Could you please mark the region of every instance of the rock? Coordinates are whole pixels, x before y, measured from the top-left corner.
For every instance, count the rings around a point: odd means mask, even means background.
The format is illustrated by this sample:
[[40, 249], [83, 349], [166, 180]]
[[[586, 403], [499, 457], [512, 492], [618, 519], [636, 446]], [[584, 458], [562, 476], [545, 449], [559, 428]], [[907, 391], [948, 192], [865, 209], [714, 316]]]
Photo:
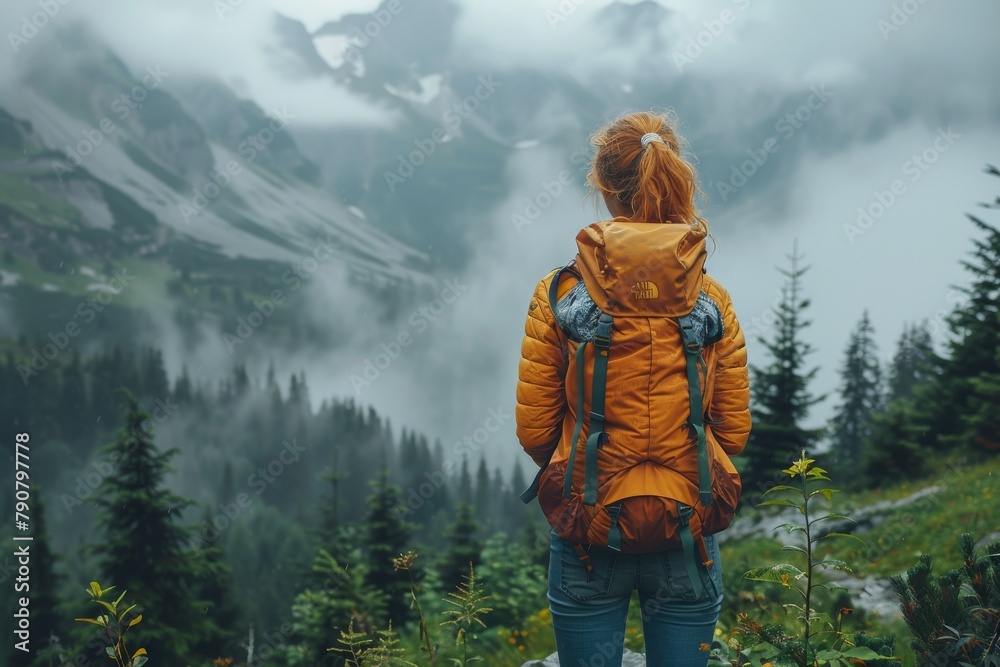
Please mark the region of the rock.
[[[622, 667], [645, 667], [646, 663], [644, 655], [625, 649], [623, 657]], [[534, 660], [524, 663], [521, 667], [557, 667], [560, 665], [557, 653], [554, 653], [543, 660]]]

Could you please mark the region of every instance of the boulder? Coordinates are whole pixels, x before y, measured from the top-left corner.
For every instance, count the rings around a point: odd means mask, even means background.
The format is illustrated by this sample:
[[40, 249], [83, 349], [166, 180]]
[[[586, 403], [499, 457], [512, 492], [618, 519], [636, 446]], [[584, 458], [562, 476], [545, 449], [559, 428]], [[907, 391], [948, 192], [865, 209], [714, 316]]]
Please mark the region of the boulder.
[[[622, 667], [645, 667], [646, 663], [644, 655], [625, 649], [623, 657]], [[542, 660], [534, 660], [524, 663], [523, 667], [557, 667], [560, 665], [557, 652]]]

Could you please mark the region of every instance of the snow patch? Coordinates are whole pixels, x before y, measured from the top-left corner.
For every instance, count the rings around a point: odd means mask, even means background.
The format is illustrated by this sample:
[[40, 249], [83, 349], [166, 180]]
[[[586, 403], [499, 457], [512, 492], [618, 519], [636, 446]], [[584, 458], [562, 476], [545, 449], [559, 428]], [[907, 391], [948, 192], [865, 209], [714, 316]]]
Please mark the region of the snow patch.
[[0, 270], [0, 287], [12, 286], [17, 284], [21, 280], [21, 276], [17, 273]]
[[346, 61], [345, 55], [351, 44], [351, 37], [341, 34], [330, 34], [313, 38], [314, 46], [319, 56], [333, 69], [338, 69], [343, 66]]
[[426, 75], [418, 80], [420, 92], [416, 92], [408, 90], [401, 90], [387, 83], [383, 86], [386, 91], [395, 96], [415, 104], [426, 105], [430, 103], [440, 95], [443, 87], [444, 78], [442, 73]]
[[101, 282], [96, 283], [89, 283], [85, 288], [90, 291], [106, 292], [115, 295], [119, 294], [121, 292], [121, 288], [116, 288], [109, 283]]

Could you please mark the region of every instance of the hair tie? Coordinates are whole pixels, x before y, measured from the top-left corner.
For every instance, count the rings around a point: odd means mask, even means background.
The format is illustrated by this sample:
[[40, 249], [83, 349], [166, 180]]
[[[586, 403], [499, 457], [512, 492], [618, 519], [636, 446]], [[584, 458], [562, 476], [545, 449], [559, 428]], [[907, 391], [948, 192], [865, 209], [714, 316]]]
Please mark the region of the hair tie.
[[665, 143], [658, 133], [652, 132], [643, 135], [641, 139], [642, 148], [644, 149], [652, 142]]

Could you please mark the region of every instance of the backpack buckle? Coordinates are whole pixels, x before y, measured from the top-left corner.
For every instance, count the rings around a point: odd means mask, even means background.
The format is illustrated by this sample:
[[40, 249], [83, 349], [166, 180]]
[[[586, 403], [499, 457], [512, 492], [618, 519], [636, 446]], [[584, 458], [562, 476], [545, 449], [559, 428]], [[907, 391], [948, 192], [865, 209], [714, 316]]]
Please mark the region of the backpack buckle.
[[596, 348], [601, 351], [605, 351], [609, 350], [611, 342], [610, 336], [613, 323], [613, 318], [603, 311], [599, 317], [597, 329], [594, 335], [593, 341]]
[[678, 503], [678, 510], [679, 520], [682, 526], [688, 526], [693, 514], [693, 510], [691, 506], [683, 503]]

